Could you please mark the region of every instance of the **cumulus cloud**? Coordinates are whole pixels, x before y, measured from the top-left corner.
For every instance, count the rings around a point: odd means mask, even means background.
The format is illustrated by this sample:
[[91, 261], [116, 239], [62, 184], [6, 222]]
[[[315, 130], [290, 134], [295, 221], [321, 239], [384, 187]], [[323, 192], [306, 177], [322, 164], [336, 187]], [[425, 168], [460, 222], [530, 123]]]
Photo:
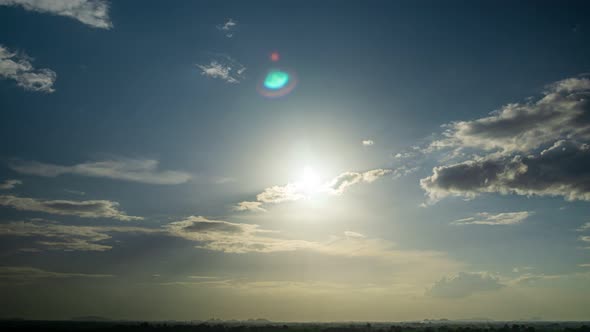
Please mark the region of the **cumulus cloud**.
[[267, 188], [256, 196], [256, 201], [243, 201], [234, 206], [234, 210], [239, 211], [256, 211], [261, 212], [266, 211], [264, 205], [296, 201], [304, 199], [314, 194], [342, 195], [347, 189], [356, 184], [363, 183], [371, 183], [384, 176], [392, 172], [388, 169], [374, 169], [363, 172], [354, 172], [352, 171], [344, 172], [332, 179], [316, 186], [311, 186], [304, 181], [291, 183], [281, 186], [278, 185]]
[[0, 5], [7, 6], [19, 6], [27, 10], [41, 13], [45, 13], [73, 18], [85, 24], [95, 28], [109, 29], [113, 27], [109, 17], [109, 3], [104, 0], [0, 0]]
[[201, 70], [201, 75], [203, 75], [212, 78], [217, 78], [222, 80], [228, 83], [232, 83], [234, 84], [239, 83], [245, 78], [244, 73], [247, 68], [235, 60], [228, 56], [216, 56], [214, 59], [210, 60], [209, 64], [199, 64], [195, 65]]
[[57, 76], [55, 72], [49, 69], [37, 69], [33, 67], [31, 58], [24, 54], [19, 54], [10, 50], [4, 46], [0, 44], [0, 78], [14, 80], [18, 85], [26, 90], [37, 91], [49, 93], [54, 92], [53, 85]]
[[234, 35], [237, 29], [238, 22], [234, 20], [230, 17], [227, 21], [222, 24], [218, 25], [217, 24], [217, 29], [220, 31], [224, 33], [224, 35], [228, 38], [232, 38]]
[[130, 216], [126, 214], [118, 209], [119, 203], [106, 200], [88, 200], [82, 201], [60, 200], [45, 200], [33, 198], [20, 197], [11, 195], [0, 195], [0, 206], [10, 207], [18, 210], [25, 211], [40, 212], [59, 215], [70, 215], [85, 218], [110, 218], [124, 221], [139, 220], [143, 219], [142, 217]]
[[14, 179], [8, 179], [1, 183], [0, 184], [0, 190], [8, 190], [12, 189], [17, 185], [18, 185], [22, 184], [22, 181]]
[[54, 177], [62, 175], [69, 174], [84, 176], [105, 178], [160, 185], [178, 184], [186, 182], [191, 179], [191, 175], [187, 173], [178, 171], [164, 171], [158, 170], [159, 161], [150, 159], [138, 159], [121, 158], [117, 159], [94, 162], [87, 162], [69, 166], [58, 165], [33, 161], [27, 162], [23, 161], [19, 161], [11, 163], [10, 168], [15, 171], [24, 174], [48, 177]]
[[540, 147], [552, 144], [556, 141], [565, 139], [569, 140], [586, 141], [590, 140], [590, 78], [570, 78], [555, 83], [549, 86], [541, 99], [535, 102], [509, 104], [485, 117], [475, 120], [454, 122], [448, 125], [443, 139], [434, 141], [431, 146], [435, 148], [448, 147], [470, 147], [488, 150], [497, 150], [503, 153], [517, 152], [528, 152]]
[[41, 245], [43, 249], [48, 250], [79, 251], [103, 251], [110, 250], [112, 246], [104, 243], [104, 241], [111, 239], [111, 233], [121, 233], [144, 234], [161, 233], [162, 230], [139, 227], [101, 226], [87, 226], [65, 225], [43, 220], [36, 220], [34, 221], [17, 221], [4, 224], [0, 224], [0, 236], [6, 236], [27, 237], [37, 239], [36, 244]]
[[492, 193], [547, 196], [561, 196], [568, 200], [590, 200], [590, 115], [590, 78], [569, 78], [550, 85], [539, 100], [522, 103], [509, 104], [485, 117], [476, 120], [455, 122], [447, 125], [442, 139], [433, 141], [425, 151], [431, 152], [442, 149], [451, 149], [448, 160], [469, 155], [463, 152], [470, 150], [481, 155], [472, 155], [465, 160], [435, 167], [431, 176], [422, 179], [420, 183], [428, 196], [431, 203], [448, 196], [457, 196], [472, 198], [482, 193]]
[[363, 146], [371, 146], [375, 144], [375, 142], [373, 140], [369, 139], [364, 139], [366, 140], [362, 140], [362, 142], [361, 142]]
[[451, 224], [456, 225], [511, 225], [520, 223], [529, 217], [533, 212], [523, 211], [521, 212], [508, 212], [496, 214], [492, 214], [484, 212], [480, 213], [477, 213], [474, 217], [470, 217], [453, 221]]
[[441, 298], [459, 298], [466, 297], [475, 293], [498, 290], [506, 286], [500, 282], [500, 278], [484, 272], [459, 272], [458, 274], [445, 277], [435, 283], [426, 291], [426, 295]]
[[4, 281], [19, 282], [24, 283], [37, 281], [43, 279], [52, 279], [75, 278], [105, 278], [112, 277], [112, 275], [106, 274], [96, 274], [74, 273], [55, 272], [27, 266], [0, 266], [0, 280]]
[[460, 196], [472, 198], [481, 193], [492, 193], [547, 196], [561, 196], [568, 200], [590, 200], [590, 150], [587, 144], [577, 144], [561, 140], [537, 155], [519, 156], [507, 157], [494, 155], [445, 166], [434, 167], [432, 175], [421, 180], [420, 183], [432, 202], [448, 196]]

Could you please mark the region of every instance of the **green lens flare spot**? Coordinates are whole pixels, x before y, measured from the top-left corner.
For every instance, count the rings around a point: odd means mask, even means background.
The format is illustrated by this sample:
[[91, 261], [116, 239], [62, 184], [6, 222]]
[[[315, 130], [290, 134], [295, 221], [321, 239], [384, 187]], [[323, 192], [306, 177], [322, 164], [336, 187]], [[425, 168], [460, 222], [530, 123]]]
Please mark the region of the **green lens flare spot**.
[[277, 70], [273, 70], [268, 73], [264, 81], [264, 86], [269, 89], [273, 89], [274, 90], [283, 88], [289, 82], [290, 78], [288, 73], [281, 71]]

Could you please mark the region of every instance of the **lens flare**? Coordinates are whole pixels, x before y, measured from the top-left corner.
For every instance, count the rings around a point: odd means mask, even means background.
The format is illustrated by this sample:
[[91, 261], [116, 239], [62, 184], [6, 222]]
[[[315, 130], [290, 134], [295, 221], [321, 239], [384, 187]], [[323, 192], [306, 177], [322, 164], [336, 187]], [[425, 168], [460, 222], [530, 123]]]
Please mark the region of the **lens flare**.
[[272, 98], [284, 96], [291, 92], [294, 88], [297, 82], [296, 77], [293, 72], [287, 70], [281, 69], [270, 69], [266, 74], [261, 82], [258, 86], [258, 90], [261, 95]]
[[270, 56], [271, 61], [276, 62], [280, 60], [280, 54], [277, 52], [272, 52]]
[[275, 90], [283, 88], [289, 82], [290, 78], [289, 74], [283, 71], [277, 70], [273, 70], [268, 73], [264, 81], [264, 86], [269, 89]]

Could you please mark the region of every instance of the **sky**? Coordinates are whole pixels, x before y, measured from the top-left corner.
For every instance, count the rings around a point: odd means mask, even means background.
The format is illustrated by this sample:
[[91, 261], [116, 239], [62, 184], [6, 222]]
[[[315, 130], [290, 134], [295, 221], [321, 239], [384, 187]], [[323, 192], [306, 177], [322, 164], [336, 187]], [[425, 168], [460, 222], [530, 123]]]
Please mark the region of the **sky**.
[[0, 318], [61, 319], [90, 315], [133, 320], [266, 319], [280, 321], [400, 321], [439, 318], [590, 320], [590, 46], [589, 3], [580, 1], [208, 1], [0, 0], [0, 292]]

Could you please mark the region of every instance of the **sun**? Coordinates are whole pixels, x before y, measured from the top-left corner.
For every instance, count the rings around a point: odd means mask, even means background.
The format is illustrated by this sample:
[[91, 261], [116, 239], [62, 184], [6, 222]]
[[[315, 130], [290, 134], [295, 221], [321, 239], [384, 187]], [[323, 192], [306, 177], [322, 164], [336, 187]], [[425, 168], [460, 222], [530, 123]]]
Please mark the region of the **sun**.
[[320, 188], [321, 183], [321, 179], [318, 173], [310, 166], [304, 167], [302, 176], [300, 181], [303, 191], [307, 193], [307, 194], [311, 194], [317, 192]]

